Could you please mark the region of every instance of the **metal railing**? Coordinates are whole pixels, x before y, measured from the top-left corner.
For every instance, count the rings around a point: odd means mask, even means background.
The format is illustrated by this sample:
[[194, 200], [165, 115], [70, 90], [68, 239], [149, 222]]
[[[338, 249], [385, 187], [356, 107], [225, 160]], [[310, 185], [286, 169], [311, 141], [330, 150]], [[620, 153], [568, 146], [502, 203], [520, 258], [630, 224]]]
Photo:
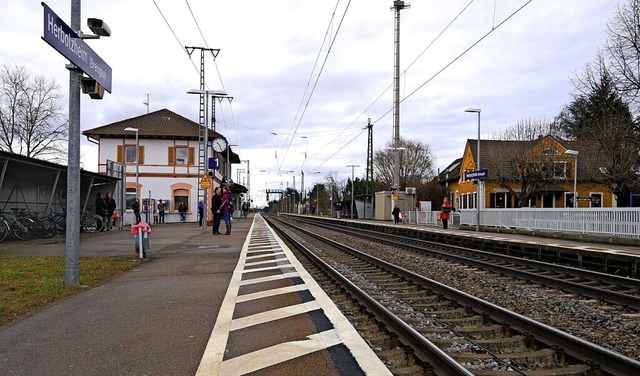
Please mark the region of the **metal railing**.
[[[527, 230], [586, 234], [604, 236], [613, 236], [640, 239], [640, 208], [551, 208], [519, 208], [515, 209], [483, 209], [480, 213], [480, 226], [498, 227]], [[414, 212], [408, 212], [405, 220], [409, 223], [436, 225], [440, 224], [436, 211], [426, 212]], [[463, 225], [476, 226], [476, 209], [463, 209], [455, 211], [451, 221], [453, 226]]]

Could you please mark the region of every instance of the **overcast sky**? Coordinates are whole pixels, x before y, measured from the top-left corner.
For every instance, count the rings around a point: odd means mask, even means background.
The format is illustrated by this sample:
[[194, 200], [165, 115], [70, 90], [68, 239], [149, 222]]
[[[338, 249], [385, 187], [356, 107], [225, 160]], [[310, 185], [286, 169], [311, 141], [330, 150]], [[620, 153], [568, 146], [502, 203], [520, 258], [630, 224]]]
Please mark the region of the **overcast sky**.
[[[351, 165], [357, 165], [355, 176], [365, 176], [368, 117], [374, 125], [374, 149], [381, 149], [391, 141], [393, 134], [394, 14], [391, 0], [328, 1], [324, 0], [254, 0], [234, 1], [190, 0], [82, 1], [82, 29], [87, 34], [86, 17], [102, 18], [111, 27], [112, 37], [86, 41], [113, 69], [113, 91], [100, 101], [82, 95], [81, 131], [147, 113], [146, 95], [150, 94], [149, 111], [166, 108], [198, 122], [198, 96], [185, 94], [190, 89], [199, 88], [200, 51], [189, 57], [183, 46], [192, 46], [221, 49], [215, 61], [209, 53], [204, 59], [207, 89], [223, 89], [235, 99], [217, 104], [217, 131], [227, 136], [242, 160], [250, 160], [252, 197], [258, 205], [264, 201], [264, 188], [279, 189], [294, 184], [300, 189], [300, 170], [305, 170], [305, 189], [331, 175], [341, 180], [351, 177]], [[477, 115], [463, 112], [466, 107], [481, 108], [481, 138], [485, 138], [523, 119], [552, 119], [571, 99], [571, 77], [593, 59], [606, 39], [606, 25], [621, 0], [475, 0], [415, 0], [401, 14], [401, 136], [428, 144], [436, 157], [436, 171], [462, 155], [466, 140], [477, 138]], [[62, 105], [66, 110], [69, 74], [64, 67], [68, 60], [43, 41], [43, 8], [39, 1], [1, 0], [0, 31], [3, 41], [0, 63], [24, 66], [31, 74], [53, 78], [61, 85]], [[81, 150], [83, 169], [97, 171], [97, 146], [82, 139]], [[52, 0], [45, 3], [70, 25], [70, 0]], [[238, 179], [235, 165], [232, 179]]]

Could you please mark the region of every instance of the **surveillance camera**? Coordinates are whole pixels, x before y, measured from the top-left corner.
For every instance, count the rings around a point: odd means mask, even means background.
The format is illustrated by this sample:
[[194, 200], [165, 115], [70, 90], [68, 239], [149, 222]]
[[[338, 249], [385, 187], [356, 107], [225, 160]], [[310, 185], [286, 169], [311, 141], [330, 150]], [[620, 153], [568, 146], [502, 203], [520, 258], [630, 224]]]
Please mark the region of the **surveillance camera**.
[[89, 95], [92, 99], [102, 99], [104, 95], [104, 87], [97, 82], [96, 80], [89, 77], [82, 77], [80, 80], [82, 92]]
[[108, 37], [111, 35], [111, 31], [109, 27], [105, 22], [100, 19], [94, 18], [88, 18], [87, 20], [87, 24], [88, 26], [94, 34], [101, 36]]

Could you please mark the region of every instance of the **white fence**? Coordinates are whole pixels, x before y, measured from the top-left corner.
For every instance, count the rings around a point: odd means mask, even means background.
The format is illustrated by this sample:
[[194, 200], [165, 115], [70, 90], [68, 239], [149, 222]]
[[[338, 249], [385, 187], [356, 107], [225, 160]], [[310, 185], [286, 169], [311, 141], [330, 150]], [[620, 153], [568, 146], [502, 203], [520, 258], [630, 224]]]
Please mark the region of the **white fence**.
[[[624, 237], [640, 239], [640, 208], [591, 208], [577, 209], [563, 208], [559, 209], [543, 208], [520, 208], [518, 209], [485, 209], [480, 211], [480, 225], [484, 226], [543, 231]], [[409, 223], [438, 225], [437, 212], [430, 212], [409, 212], [405, 219]], [[464, 209], [455, 211], [452, 226], [463, 225], [475, 226], [477, 213], [475, 209]]]

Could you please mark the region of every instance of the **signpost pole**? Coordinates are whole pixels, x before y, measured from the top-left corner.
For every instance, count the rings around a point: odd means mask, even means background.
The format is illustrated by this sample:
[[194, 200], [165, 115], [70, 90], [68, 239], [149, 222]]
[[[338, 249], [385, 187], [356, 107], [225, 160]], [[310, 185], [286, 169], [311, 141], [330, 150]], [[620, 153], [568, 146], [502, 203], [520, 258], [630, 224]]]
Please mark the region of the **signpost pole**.
[[[65, 276], [64, 280], [67, 285], [79, 285], [79, 262], [80, 222], [80, 155], [80, 98], [79, 71], [74, 69], [69, 69], [69, 125], [68, 156], [67, 179], [67, 214], [68, 212], [66, 231], [65, 266]], [[80, 27], [81, 9], [80, 0], [71, 0], [71, 24], [77, 31]]]
[[65, 272], [64, 283], [70, 285], [79, 285], [79, 262], [80, 222], [80, 188], [81, 184], [80, 163], [80, 81], [84, 72], [111, 93], [111, 68], [82, 40], [81, 31], [81, 0], [71, 0], [71, 27], [63, 21], [43, 2], [43, 40], [68, 59], [71, 63], [66, 66], [69, 70], [69, 115], [67, 186], [67, 214], [65, 261]]

